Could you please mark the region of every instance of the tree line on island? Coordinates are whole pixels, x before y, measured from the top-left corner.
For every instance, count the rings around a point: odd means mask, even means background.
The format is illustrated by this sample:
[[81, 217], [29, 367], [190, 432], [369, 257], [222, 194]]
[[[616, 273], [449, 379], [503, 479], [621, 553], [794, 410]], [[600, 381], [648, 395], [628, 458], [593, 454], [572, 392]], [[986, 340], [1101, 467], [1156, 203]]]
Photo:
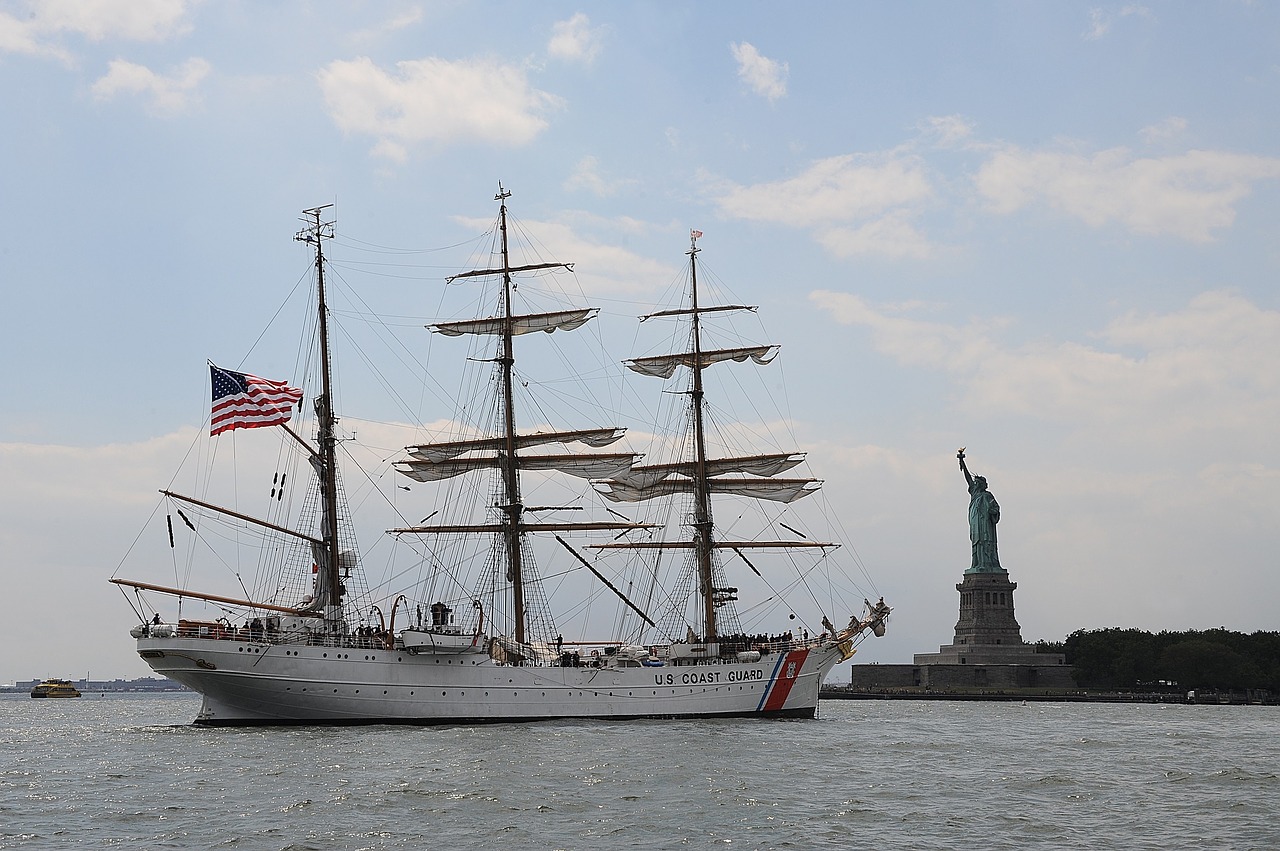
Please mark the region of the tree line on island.
[[1256, 632], [1248, 634], [1221, 629], [1179, 632], [1163, 631], [1156, 634], [1136, 629], [1107, 628], [1075, 631], [1062, 642], [1036, 641], [1037, 652], [1065, 654], [1067, 664], [1073, 665], [1076, 682], [1083, 688], [1126, 690], [1158, 689], [1171, 687], [1220, 691], [1258, 689], [1280, 692], [1280, 632]]

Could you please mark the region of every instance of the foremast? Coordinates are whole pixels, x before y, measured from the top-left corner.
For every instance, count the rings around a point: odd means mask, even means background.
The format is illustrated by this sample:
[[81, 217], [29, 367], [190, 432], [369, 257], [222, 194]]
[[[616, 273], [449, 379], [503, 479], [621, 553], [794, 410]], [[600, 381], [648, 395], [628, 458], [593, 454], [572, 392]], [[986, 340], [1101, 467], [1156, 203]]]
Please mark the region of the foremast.
[[475, 270], [449, 277], [448, 282], [467, 278], [500, 276], [499, 316], [489, 319], [437, 323], [427, 327], [446, 335], [493, 335], [499, 337], [495, 361], [500, 375], [500, 430], [496, 438], [470, 439], [406, 447], [410, 457], [397, 463], [397, 471], [418, 481], [434, 481], [496, 467], [501, 483], [500, 523], [421, 526], [392, 529], [392, 533], [470, 534], [489, 531], [502, 537], [507, 579], [511, 588], [512, 637], [518, 646], [529, 643], [529, 607], [526, 596], [534, 577], [525, 559], [522, 544], [526, 532], [619, 531], [648, 528], [647, 524], [624, 522], [529, 523], [521, 491], [521, 475], [524, 470], [554, 470], [583, 478], [606, 477], [630, 469], [639, 456], [634, 453], [522, 454], [524, 449], [551, 443], [581, 443], [592, 448], [604, 447], [620, 439], [626, 430], [618, 427], [521, 434], [518, 430], [514, 389], [514, 337], [537, 331], [572, 331], [593, 318], [599, 309], [592, 308], [536, 314], [516, 314], [513, 304], [514, 275], [524, 272], [559, 269], [572, 271], [572, 263], [551, 262], [511, 265], [506, 199], [512, 194], [500, 186], [494, 200], [499, 201], [500, 267]]
[[697, 590], [701, 598], [702, 641], [711, 644], [721, 636], [718, 609], [735, 601], [737, 588], [717, 585], [717, 549], [730, 549], [746, 560], [743, 550], [764, 548], [837, 547], [835, 543], [812, 541], [772, 541], [768, 540], [718, 541], [715, 534], [712, 493], [729, 493], [750, 498], [788, 503], [817, 491], [822, 482], [812, 478], [783, 479], [773, 477], [803, 462], [805, 454], [797, 452], [712, 459], [707, 451], [706, 404], [702, 372], [718, 362], [752, 360], [761, 366], [770, 363], [780, 347], [772, 345], [727, 349], [706, 349], [703, 339], [702, 316], [707, 313], [727, 311], [755, 311], [757, 307], [745, 305], [701, 305], [697, 277], [700, 232], [692, 230], [689, 257], [690, 307], [657, 312], [640, 317], [642, 322], [655, 317], [688, 317], [690, 322], [690, 352], [633, 359], [624, 362], [632, 371], [669, 380], [682, 365], [691, 371], [688, 390], [693, 436], [693, 459], [682, 462], [634, 467], [623, 475], [596, 482], [599, 493], [617, 502], [635, 502], [682, 493], [692, 496], [692, 540], [654, 541], [619, 541], [596, 546], [601, 549], [668, 549], [693, 548]]
[[[309, 543], [315, 574], [312, 591], [296, 606], [280, 605], [113, 577], [108, 581], [125, 587], [230, 604], [257, 610], [282, 612], [305, 617], [323, 617], [326, 630], [335, 633], [345, 631], [343, 600], [346, 592], [342, 574], [338, 475], [336, 457], [336, 417], [332, 405], [333, 393], [325, 278], [324, 240], [334, 238], [333, 221], [322, 221], [322, 213], [334, 205], [325, 205], [303, 211], [305, 227], [295, 234], [295, 240], [313, 245], [315, 258], [321, 392], [314, 404], [317, 417], [317, 448], [313, 446], [284, 423], [276, 423], [305, 450], [318, 479], [320, 507], [320, 537], [166, 489], [160, 491], [166, 497]], [[196, 528], [183, 516], [189, 527]], [[174, 543], [171, 529], [170, 546]]]
[[345, 589], [340, 576], [341, 565], [338, 529], [338, 494], [336, 452], [336, 419], [333, 409], [333, 394], [325, 279], [324, 240], [333, 238], [333, 222], [322, 221], [322, 213], [332, 204], [304, 210], [304, 228], [295, 235], [296, 240], [313, 246], [315, 251], [321, 392], [314, 403], [317, 419], [317, 436], [318, 450], [312, 459], [320, 481], [321, 505], [320, 544], [312, 546], [316, 557], [318, 579], [314, 605], [321, 610], [330, 624], [341, 623], [343, 597]]

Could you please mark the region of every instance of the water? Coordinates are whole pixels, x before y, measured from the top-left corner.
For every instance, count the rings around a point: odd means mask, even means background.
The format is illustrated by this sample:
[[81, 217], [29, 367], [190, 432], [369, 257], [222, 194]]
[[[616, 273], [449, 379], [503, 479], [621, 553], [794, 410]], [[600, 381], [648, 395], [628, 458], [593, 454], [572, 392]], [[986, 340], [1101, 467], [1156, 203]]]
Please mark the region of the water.
[[1080, 847], [1266, 849], [1280, 846], [1280, 709], [1268, 707], [825, 701], [817, 721], [573, 722], [438, 728], [399, 727], [202, 729], [190, 726], [199, 698], [172, 696], [86, 696], [79, 700], [0, 699], [0, 848], [290, 849], [669, 849], [792, 849], [857, 848], [1003, 849]]

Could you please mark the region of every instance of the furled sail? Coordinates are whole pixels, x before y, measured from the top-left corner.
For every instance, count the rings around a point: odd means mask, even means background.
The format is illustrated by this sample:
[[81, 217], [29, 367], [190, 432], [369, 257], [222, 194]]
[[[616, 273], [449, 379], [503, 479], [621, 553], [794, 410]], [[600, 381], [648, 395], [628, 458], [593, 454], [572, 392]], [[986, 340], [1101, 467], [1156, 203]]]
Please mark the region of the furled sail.
[[[728, 494], [785, 503], [789, 503], [815, 492], [822, 485], [819, 479], [720, 479], [708, 479], [706, 484], [711, 494]], [[594, 482], [597, 491], [607, 499], [616, 502], [636, 502], [681, 493], [696, 493], [697, 480], [688, 479], [666, 478], [646, 487], [638, 487], [615, 479]]]
[[[521, 449], [551, 443], [581, 443], [594, 448], [601, 448], [617, 441], [625, 434], [625, 428], [614, 427], [558, 432], [543, 432], [515, 435], [516, 449]], [[439, 462], [454, 458], [469, 452], [496, 451], [505, 448], [506, 439], [498, 436], [428, 444], [407, 447], [407, 451], [413, 458], [426, 461]]]
[[[805, 453], [782, 453], [777, 454], [715, 459], [709, 459], [706, 463], [706, 475], [711, 476], [740, 473], [764, 477], [773, 476], [790, 469], [804, 461]], [[633, 466], [626, 472], [612, 475], [612, 481], [634, 487], [647, 488], [671, 475], [679, 475], [692, 478], [696, 473], [696, 464], [692, 460], [666, 464]]]
[[[586, 479], [598, 479], [625, 474], [639, 456], [633, 453], [578, 455], [540, 455], [518, 456], [516, 460], [517, 467], [522, 470], [554, 470]], [[426, 460], [410, 460], [397, 462], [396, 470], [410, 478], [420, 482], [438, 481], [482, 469], [497, 468], [503, 463], [502, 456], [496, 454], [488, 457], [458, 458], [437, 462]]]
[[638, 373], [664, 378], [670, 378], [679, 366], [704, 368], [719, 362], [731, 360], [743, 363], [749, 358], [758, 364], [765, 365], [771, 362], [781, 347], [774, 345], [760, 346], [718, 350], [702, 351], [699, 356], [692, 352], [639, 358], [623, 361], [627, 367]]
[[597, 307], [576, 310], [511, 316], [510, 319], [496, 318], [439, 323], [428, 326], [434, 331], [450, 336], [458, 336], [466, 334], [485, 335], [502, 335], [508, 328], [513, 336], [540, 331], [550, 333], [559, 330], [573, 330], [583, 325], [598, 313]]

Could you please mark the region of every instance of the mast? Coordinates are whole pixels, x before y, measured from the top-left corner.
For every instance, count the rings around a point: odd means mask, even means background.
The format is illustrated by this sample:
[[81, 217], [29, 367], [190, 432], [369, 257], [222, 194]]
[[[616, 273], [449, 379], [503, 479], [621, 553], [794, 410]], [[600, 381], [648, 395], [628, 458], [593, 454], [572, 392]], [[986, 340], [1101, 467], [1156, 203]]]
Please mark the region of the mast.
[[316, 465], [321, 481], [322, 512], [320, 548], [324, 557], [318, 559], [319, 583], [317, 598], [327, 606], [326, 620], [340, 620], [344, 589], [340, 577], [340, 551], [339, 546], [336, 453], [336, 419], [333, 412], [331, 369], [324, 270], [323, 240], [333, 238], [333, 222], [322, 222], [320, 213], [334, 205], [325, 205], [303, 211], [305, 227], [295, 235], [295, 239], [314, 246], [317, 281], [317, 303], [320, 346], [321, 392], [315, 403], [318, 425], [318, 459]]
[[[635, 466], [608, 479], [593, 480], [596, 491], [610, 501], [631, 503], [680, 495], [692, 500], [692, 535], [685, 534], [680, 540], [619, 540], [590, 546], [596, 550], [691, 549], [693, 561], [685, 564], [697, 593], [701, 595], [701, 611], [679, 615], [689, 629], [700, 619], [704, 632], [700, 640], [709, 644], [719, 640], [718, 608], [736, 601], [736, 588], [716, 586], [719, 549], [729, 549], [745, 560], [744, 549], [835, 548], [839, 544], [810, 540], [716, 540], [711, 502], [717, 494], [788, 504], [816, 492], [822, 482], [811, 478], [782, 478], [778, 476], [805, 461], [804, 452], [714, 456], [708, 453], [703, 371], [718, 363], [753, 361], [762, 367], [772, 362], [780, 347], [771, 344], [707, 349], [702, 338], [702, 314], [729, 311], [755, 311], [757, 307], [741, 304], [701, 305], [697, 279], [698, 231], [690, 232], [690, 306], [654, 312], [639, 318], [641, 322], [658, 317], [688, 319], [691, 324], [688, 351], [629, 359], [623, 363], [636, 373], [669, 380], [681, 366], [690, 370], [687, 428], [692, 428], [693, 447], [679, 462]], [[732, 608], [727, 612], [728, 624], [737, 620]]]
[[[550, 625], [538, 622], [535, 565], [523, 556], [522, 541], [528, 533], [627, 531], [655, 528], [654, 524], [619, 521], [587, 522], [526, 522], [526, 515], [541, 508], [524, 506], [521, 490], [521, 471], [555, 472], [593, 481], [626, 474], [641, 456], [631, 452], [592, 453], [621, 439], [626, 430], [617, 426], [521, 433], [517, 428], [514, 395], [514, 337], [539, 332], [572, 332], [597, 315], [598, 308], [580, 308], [528, 314], [517, 313], [514, 302], [515, 274], [546, 270], [572, 270], [572, 264], [552, 261], [512, 265], [506, 199], [512, 194], [500, 186], [495, 199], [500, 202], [501, 259], [497, 268], [476, 269], [448, 277], [448, 282], [469, 278], [500, 278], [502, 289], [496, 315], [481, 319], [431, 323], [430, 330], [447, 336], [476, 335], [498, 337], [495, 361], [499, 366], [501, 417], [490, 436], [430, 443], [406, 448], [409, 456], [395, 463], [396, 471], [416, 481], [431, 482], [496, 469], [499, 478], [492, 515], [483, 523], [450, 523], [389, 529], [390, 534], [426, 534], [464, 535], [489, 532], [497, 536], [505, 552], [495, 569], [506, 568], [506, 578], [511, 587], [512, 637], [517, 644], [529, 644], [531, 630]], [[567, 452], [524, 452], [556, 443], [565, 445]]]
[[701, 356], [700, 318], [698, 296], [696, 259], [698, 252], [695, 235], [691, 234], [691, 248], [687, 253], [690, 258], [693, 362], [691, 400], [695, 443], [694, 510], [695, 550], [700, 588], [703, 598], [705, 642], [715, 641], [717, 635], [713, 577], [712, 521], [710, 487], [708, 480], [703, 407], [704, 399]]
[[505, 200], [512, 194], [500, 185], [495, 200], [500, 201], [500, 217], [502, 276], [502, 310], [503, 324], [501, 338], [502, 351], [499, 360], [502, 378], [503, 406], [503, 452], [500, 460], [505, 490], [505, 503], [502, 507], [507, 517], [505, 533], [508, 562], [508, 578], [512, 585], [514, 626], [514, 638], [517, 643], [524, 643], [526, 625], [520, 527], [523, 509], [521, 501], [518, 463], [516, 456], [516, 439], [513, 385], [514, 352], [513, 347], [513, 317], [511, 293], [512, 284], [507, 225], [507, 211]]

